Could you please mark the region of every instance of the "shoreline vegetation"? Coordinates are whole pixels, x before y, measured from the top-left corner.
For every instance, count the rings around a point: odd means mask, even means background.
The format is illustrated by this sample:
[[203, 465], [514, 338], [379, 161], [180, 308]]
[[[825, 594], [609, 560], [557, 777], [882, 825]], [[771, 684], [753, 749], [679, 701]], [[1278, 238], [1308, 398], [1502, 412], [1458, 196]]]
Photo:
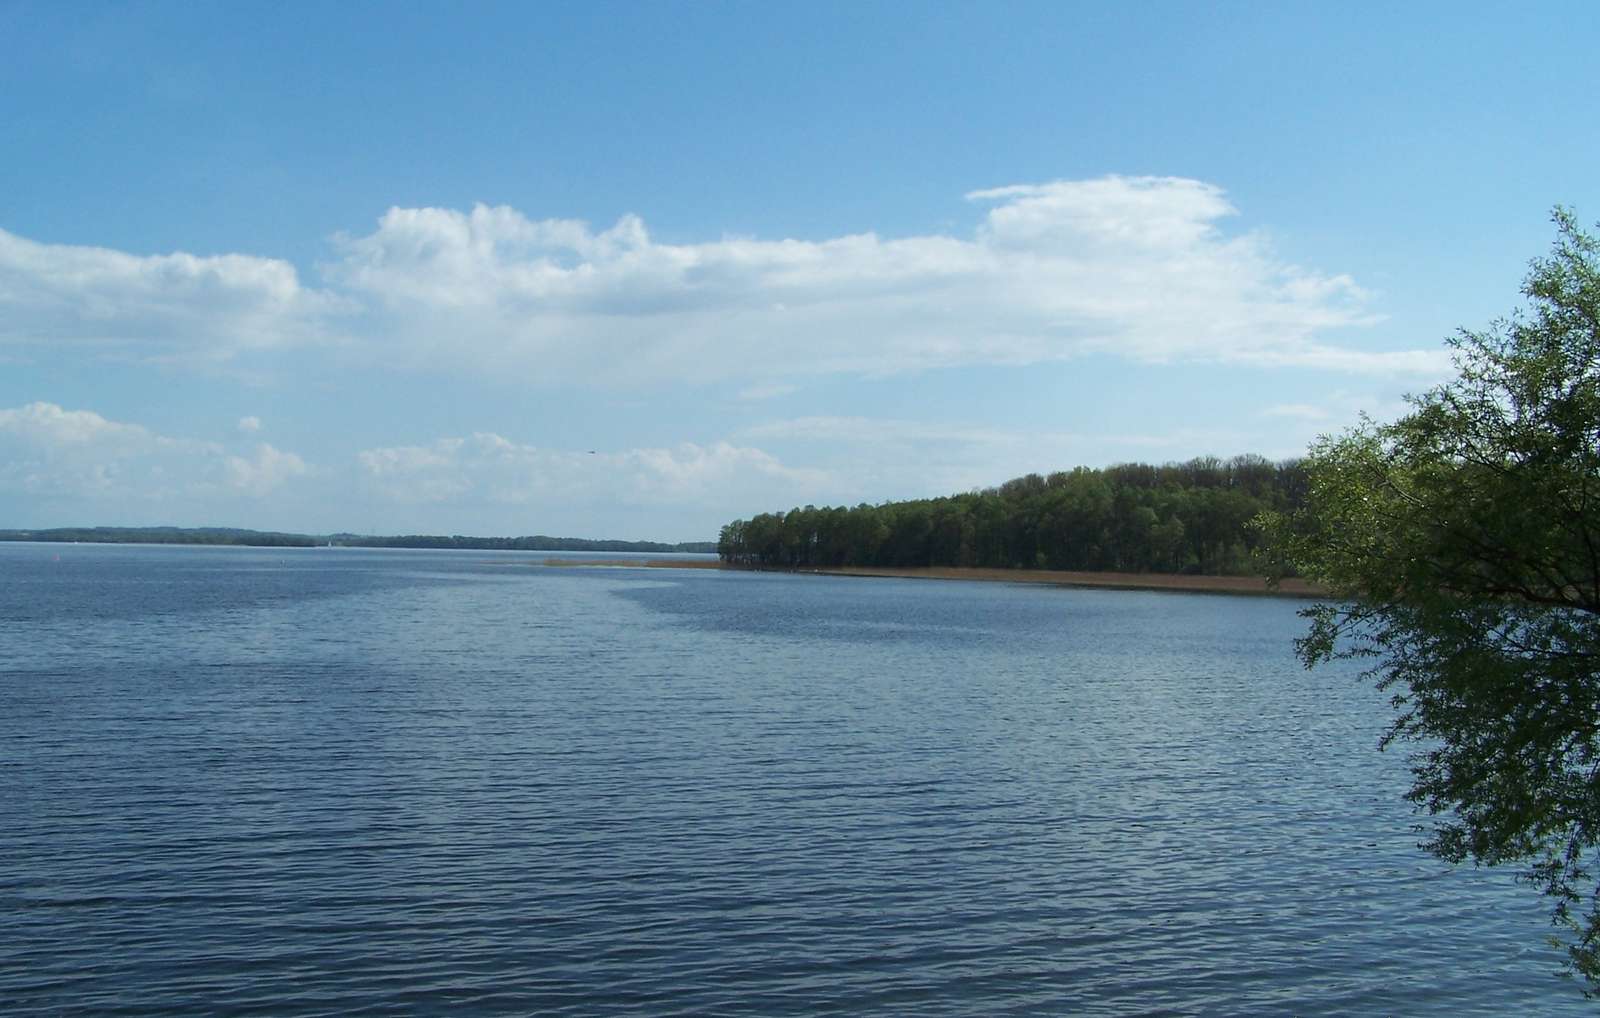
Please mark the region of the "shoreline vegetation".
[[1266, 514], [1291, 512], [1304, 503], [1307, 480], [1303, 462], [1244, 455], [1224, 461], [1211, 456], [1157, 466], [1137, 463], [1018, 477], [1000, 486], [939, 498], [834, 508], [809, 506], [737, 520], [723, 528], [718, 541], [672, 543], [531, 536], [486, 538], [457, 535], [316, 535], [223, 528], [107, 527], [0, 530], [0, 541], [478, 550], [640, 554], [717, 554], [717, 560], [599, 559], [544, 558], [542, 566], [723, 569], [824, 575], [1028, 583], [1109, 589], [1198, 592], [1309, 598], [1326, 595], [1324, 589], [1292, 575], [1271, 586], [1261, 573], [1261, 534], [1252, 522]]
[[1133, 463], [1020, 476], [999, 486], [942, 497], [837, 507], [813, 505], [736, 520], [723, 527], [716, 551], [726, 564], [804, 570], [925, 570], [995, 571], [1010, 577], [1038, 574], [1041, 582], [1089, 582], [1085, 577], [1136, 576], [1143, 580], [1097, 580], [1095, 585], [1141, 585], [1158, 589], [1231, 588], [1224, 580], [1243, 580], [1243, 587], [1264, 589], [1263, 534], [1254, 521], [1296, 511], [1305, 503], [1308, 479], [1302, 460], [1270, 461], [1254, 454], [1224, 459], [1208, 457], [1158, 465]]
[[961, 567], [876, 567], [788, 568], [752, 566], [704, 560], [578, 559], [547, 558], [540, 564], [547, 567], [705, 569], [740, 572], [761, 572], [834, 576], [946, 580], [980, 582], [1029, 583], [1088, 588], [1226, 594], [1316, 599], [1326, 594], [1323, 589], [1300, 578], [1284, 578], [1274, 588], [1264, 577], [1157, 573], [1141, 573]]

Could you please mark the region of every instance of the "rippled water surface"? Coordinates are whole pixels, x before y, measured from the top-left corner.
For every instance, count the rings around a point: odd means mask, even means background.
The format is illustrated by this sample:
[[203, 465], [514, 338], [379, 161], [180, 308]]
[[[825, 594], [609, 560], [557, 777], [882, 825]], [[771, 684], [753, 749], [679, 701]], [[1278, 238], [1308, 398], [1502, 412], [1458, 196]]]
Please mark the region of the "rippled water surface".
[[1340, 670], [1301, 671], [1292, 656], [1296, 603], [1242, 598], [668, 570], [541, 568], [538, 557], [459, 553], [0, 545], [0, 1010], [7, 1013], [1024, 1014], [1587, 1014], [1549, 947], [1543, 904], [1500, 872], [1452, 871], [1416, 850], [1402, 758], [1374, 750], [1389, 709], [1379, 695]]

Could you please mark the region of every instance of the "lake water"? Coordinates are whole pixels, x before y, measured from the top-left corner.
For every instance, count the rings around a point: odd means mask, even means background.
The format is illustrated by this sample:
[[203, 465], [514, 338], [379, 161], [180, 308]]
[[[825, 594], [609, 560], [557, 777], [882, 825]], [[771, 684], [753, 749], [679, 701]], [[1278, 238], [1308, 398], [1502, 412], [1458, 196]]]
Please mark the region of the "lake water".
[[1268, 599], [678, 570], [542, 568], [538, 554], [0, 545], [0, 1011], [11, 1014], [101, 1013], [916, 1014], [1580, 1014], [1590, 1010], [1558, 969], [1542, 900], [1500, 872], [1449, 869], [1416, 849], [1402, 755], [1374, 749], [1390, 708], [1347, 670], [1303, 671], [1292, 657], [1297, 603]]

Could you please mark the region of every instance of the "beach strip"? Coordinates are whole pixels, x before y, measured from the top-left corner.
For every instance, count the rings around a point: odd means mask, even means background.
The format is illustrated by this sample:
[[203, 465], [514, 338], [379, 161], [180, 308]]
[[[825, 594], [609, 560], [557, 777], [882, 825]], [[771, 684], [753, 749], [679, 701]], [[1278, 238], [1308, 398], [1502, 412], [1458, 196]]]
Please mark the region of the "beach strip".
[[1325, 591], [1299, 578], [1287, 578], [1271, 588], [1264, 578], [1255, 576], [1222, 576], [1158, 573], [1139, 573], [946, 567], [915, 567], [909, 568], [844, 566], [823, 568], [775, 569], [732, 565], [710, 560], [626, 559], [574, 559], [546, 558], [542, 565], [565, 567], [613, 567], [726, 570], [843, 576], [1053, 584], [1062, 586], [1157, 591], [1174, 591], [1310, 598], [1325, 596]]

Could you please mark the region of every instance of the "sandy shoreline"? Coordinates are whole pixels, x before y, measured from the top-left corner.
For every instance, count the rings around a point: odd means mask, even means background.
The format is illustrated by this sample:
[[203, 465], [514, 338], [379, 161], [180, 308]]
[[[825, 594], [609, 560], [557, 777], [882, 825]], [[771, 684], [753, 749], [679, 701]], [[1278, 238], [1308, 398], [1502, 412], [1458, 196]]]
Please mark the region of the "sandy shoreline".
[[645, 568], [653, 567], [695, 569], [721, 569], [726, 567], [719, 561], [711, 560], [656, 560], [634, 559], [578, 559], [546, 558], [540, 564], [544, 566], [561, 567], [606, 567]]
[[586, 560], [547, 558], [542, 563], [547, 566], [578, 567], [589, 566], [709, 569], [803, 573], [821, 575], [1052, 584], [1064, 586], [1155, 591], [1174, 591], [1310, 598], [1323, 596], [1324, 591], [1300, 579], [1285, 579], [1273, 590], [1263, 578], [1247, 576], [1213, 576], [1154, 573], [1130, 573], [940, 567], [905, 568], [849, 567], [785, 570], [760, 570], [709, 561], [609, 559], [605, 560]]

